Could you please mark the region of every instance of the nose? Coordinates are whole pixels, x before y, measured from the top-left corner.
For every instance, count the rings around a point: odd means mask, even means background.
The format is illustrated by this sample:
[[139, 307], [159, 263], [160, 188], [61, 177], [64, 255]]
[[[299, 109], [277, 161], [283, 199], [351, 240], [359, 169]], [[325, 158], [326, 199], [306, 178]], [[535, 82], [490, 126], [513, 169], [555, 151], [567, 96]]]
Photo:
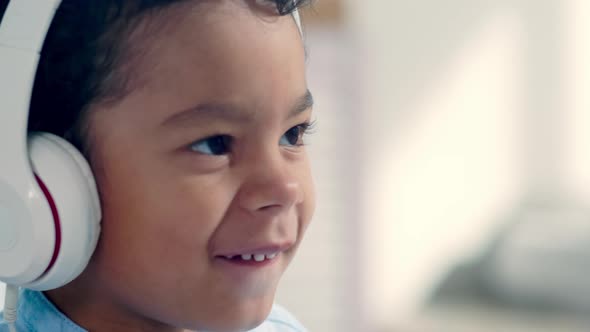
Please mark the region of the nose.
[[303, 200], [303, 195], [300, 183], [296, 176], [297, 172], [284, 161], [279, 158], [253, 161], [238, 194], [238, 199], [241, 207], [253, 213], [258, 213], [262, 212], [266, 213], [275, 214], [288, 210]]

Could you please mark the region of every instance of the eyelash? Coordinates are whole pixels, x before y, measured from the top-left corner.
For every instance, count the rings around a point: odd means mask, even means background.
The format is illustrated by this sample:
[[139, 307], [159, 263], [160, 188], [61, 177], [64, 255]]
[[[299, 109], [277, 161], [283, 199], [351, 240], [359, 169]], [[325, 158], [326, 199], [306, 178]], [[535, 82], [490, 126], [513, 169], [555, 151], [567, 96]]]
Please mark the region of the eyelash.
[[293, 144], [290, 145], [294, 146], [298, 146], [297, 147], [306, 145], [304, 141], [303, 140], [304, 137], [309, 135], [313, 133], [313, 130], [315, 125], [315, 121], [311, 121], [313, 122], [308, 122], [302, 123], [291, 128], [282, 136], [281, 135], [281, 139], [289, 132], [294, 129], [298, 129], [299, 130], [297, 138], [297, 142]]
[[[197, 141], [191, 144], [189, 148], [191, 151], [205, 155], [210, 155], [214, 156], [219, 155], [224, 155], [231, 152], [231, 146], [234, 140], [233, 136], [220, 134], [218, 135], [214, 135]], [[310, 122], [305, 122], [292, 127], [281, 136], [279, 143], [281, 146], [298, 147], [306, 145], [302, 138], [311, 134], [315, 126], [315, 120]], [[287, 142], [287, 144], [281, 144], [281, 142], [288, 133], [294, 129], [298, 129], [297, 136], [297, 140], [295, 143]], [[209, 152], [204, 152], [197, 150], [199, 146], [208, 148]]]

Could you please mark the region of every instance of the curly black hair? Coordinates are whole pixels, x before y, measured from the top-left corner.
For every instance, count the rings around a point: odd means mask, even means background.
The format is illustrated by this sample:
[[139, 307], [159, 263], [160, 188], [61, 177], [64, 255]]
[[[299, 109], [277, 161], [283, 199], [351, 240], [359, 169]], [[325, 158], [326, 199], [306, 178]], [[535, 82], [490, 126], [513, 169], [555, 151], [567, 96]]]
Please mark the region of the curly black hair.
[[[127, 93], [133, 79], [128, 67], [133, 65], [133, 52], [127, 47], [133, 31], [145, 17], [161, 15], [176, 4], [197, 2], [206, 0], [63, 0], [58, 9], [48, 32], [43, 47], [32, 94], [28, 126], [29, 131], [45, 131], [66, 138], [88, 157], [87, 134], [85, 116], [90, 106], [96, 104], [117, 101]], [[305, 0], [261, 0], [270, 6], [274, 4], [278, 15], [286, 15], [309, 2]], [[6, 7], [7, 1], [0, 0], [0, 7]]]

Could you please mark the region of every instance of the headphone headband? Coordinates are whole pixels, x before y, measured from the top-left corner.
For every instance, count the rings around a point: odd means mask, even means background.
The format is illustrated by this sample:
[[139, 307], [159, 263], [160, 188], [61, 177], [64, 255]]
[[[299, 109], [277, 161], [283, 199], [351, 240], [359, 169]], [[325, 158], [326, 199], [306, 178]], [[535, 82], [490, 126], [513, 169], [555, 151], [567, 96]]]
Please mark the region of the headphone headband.
[[26, 188], [21, 181], [31, 177], [29, 161], [25, 157], [27, 153], [27, 122], [34, 80], [42, 46], [55, 12], [61, 1], [57, 0], [10, 0], [0, 23], [0, 74], [0, 130], [7, 139], [0, 140], [0, 149], [5, 157], [3, 161], [3, 168], [20, 173], [10, 179], [12, 185], [16, 188]]
[[5, 48], [13, 48], [31, 52], [40, 53], [46, 35], [61, 0], [10, 0], [0, 27], [0, 47]]
[[0, 131], [4, 137], [0, 142], [0, 150], [3, 154], [2, 163], [2, 171], [9, 170], [8, 176], [0, 177], [0, 230], [9, 242], [0, 245], [0, 261], [3, 265], [0, 270], [4, 282], [22, 284], [33, 281], [38, 274], [45, 269], [55, 246], [55, 238], [45, 234], [52, 234], [56, 231], [49, 222], [39, 224], [34, 220], [46, 220], [52, 215], [44, 194], [35, 180], [28, 154], [27, 123], [33, 85], [41, 49], [50, 24], [60, 1], [50, 0], [13, 0], [8, 3], [0, 25], [0, 93]]

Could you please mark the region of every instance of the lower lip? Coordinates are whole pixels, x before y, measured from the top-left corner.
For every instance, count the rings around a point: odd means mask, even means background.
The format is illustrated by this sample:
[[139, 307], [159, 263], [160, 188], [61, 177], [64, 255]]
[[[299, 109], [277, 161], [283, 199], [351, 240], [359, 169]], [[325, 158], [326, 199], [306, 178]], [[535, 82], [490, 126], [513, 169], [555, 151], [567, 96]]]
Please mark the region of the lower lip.
[[263, 267], [273, 263], [277, 257], [276, 257], [272, 259], [265, 259], [262, 261], [258, 262], [253, 259], [246, 261], [242, 259], [234, 259], [220, 258], [223, 260], [227, 262], [227, 263], [234, 264], [240, 266], [261, 267]]

